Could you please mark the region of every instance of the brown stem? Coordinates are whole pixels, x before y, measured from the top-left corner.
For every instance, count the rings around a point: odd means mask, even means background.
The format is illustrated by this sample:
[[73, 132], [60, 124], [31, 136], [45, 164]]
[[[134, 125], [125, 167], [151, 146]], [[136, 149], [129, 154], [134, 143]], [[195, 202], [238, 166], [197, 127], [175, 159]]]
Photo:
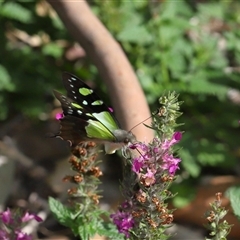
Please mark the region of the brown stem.
[[[56, 11], [68, 30], [72, 35], [76, 39], [85, 50], [88, 56], [98, 68], [99, 72], [106, 84], [118, 119], [125, 130], [130, 130], [130, 129], [150, 116], [150, 112], [143, 92], [140, 86], [137, 78], [123, 51], [119, 45], [99, 20], [92, 12], [85, 0], [78, 1], [54, 0], [48, 0], [48, 1]], [[149, 141], [153, 136], [153, 132], [141, 124], [132, 131], [136, 134], [138, 140]], [[150, 119], [143, 123], [150, 124]]]

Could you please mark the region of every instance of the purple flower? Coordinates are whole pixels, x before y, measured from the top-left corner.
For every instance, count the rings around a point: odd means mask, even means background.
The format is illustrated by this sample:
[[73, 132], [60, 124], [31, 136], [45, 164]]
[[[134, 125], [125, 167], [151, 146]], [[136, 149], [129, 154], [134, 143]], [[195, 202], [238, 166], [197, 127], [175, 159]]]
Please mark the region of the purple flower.
[[29, 214], [27, 211], [24, 216], [21, 218], [22, 222], [26, 222], [31, 220], [34, 219], [39, 222], [43, 221], [42, 220], [40, 217], [35, 214]]
[[0, 230], [0, 239], [3, 240], [9, 240], [9, 237], [7, 232], [3, 230]]
[[131, 207], [132, 205], [132, 203], [128, 201], [124, 201], [121, 205], [122, 209], [127, 209]]
[[0, 215], [2, 222], [1, 222], [4, 228], [5, 226], [6, 231], [0, 230], [0, 240], [8, 240], [12, 239], [19, 240], [31, 240], [32, 238], [31, 236], [21, 231], [21, 230], [25, 225], [25, 223], [33, 219], [39, 222], [43, 220], [38, 216], [34, 214], [30, 214], [27, 212], [23, 215], [22, 211], [18, 210], [14, 211], [11, 212], [9, 208], [7, 210], [1, 213], [0, 214]]
[[133, 218], [131, 214], [127, 212], [122, 212], [118, 211], [117, 213], [110, 215], [115, 225], [116, 225], [119, 232], [124, 234], [127, 237], [125, 238], [129, 238], [130, 236], [129, 230], [134, 227], [134, 222]]
[[168, 169], [169, 173], [169, 174], [174, 175], [175, 175], [176, 170], [180, 168], [179, 167], [178, 165], [171, 164], [173, 165], [170, 165]]
[[[178, 158], [174, 158], [171, 152], [170, 147], [180, 141], [182, 137], [182, 132], [175, 132], [170, 140], [166, 139], [162, 141], [158, 138], [154, 138], [152, 143], [148, 145], [140, 142], [131, 145], [130, 148], [133, 149], [139, 149], [139, 152], [141, 155], [133, 159], [132, 166], [132, 171], [138, 174], [140, 173], [142, 174], [141, 178], [144, 185], [149, 186], [155, 183], [155, 179], [154, 175], [156, 171], [167, 170], [170, 175], [174, 175], [176, 171], [179, 167], [178, 165], [181, 160]], [[155, 169], [154, 173], [149, 170], [150, 169]]]
[[140, 170], [143, 166], [143, 160], [142, 162], [140, 158], [135, 158], [133, 161], [132, 167], [132, 171], [136, 173], [139, 173]]
[[142, 175], [141, 178], [141, 182], [143, 185], [148, 187], [149, 186], [153, 185], [156, 181], [155, 176], [156, 170], [152, 169], [152, 170], [148, 168], [147, 171], [147, 173]]
[[167, 149], [168, 149], [173, 145], [177, 143], [181, 140], [182, 136], [182, 133], [180, 132], [175, 132], [170, 140], [165, 140], [163, 144], [162, 145], [162, 149], [166, 150]]
[[146, 144], [142, 143], [140, 145], [139, 143], [139, 147], [142, 151], [146, 152], [149, 151], [149, 148]]
[[55, 115], [55, 119], [58, 120], [62, 119], [64, 117], [63, 113], [58, 113]]
[[15, 239], [18, 240], [32, 240], [32, 237], [29, 235], [20, 231], [15, 231], [16, 237]]
[[178, 163], [182, 160], [178, 158], [174, 158], [172, 154], [167, 153], [165, 154], [164, 154], [163, 158], [163, 162], [162, 169], [167, 170], [168, 170], [169, 174], [174, 175], [177, 169], [179, 169]]
[[156, 170], [154, 169], [149, 169], [148, 167], [147, 171], [148, 172], [144, 175], [149, 178], [153, 178], [155, 173], [156, 173]]
[[0, 214], [0, 215], [2, 219], [3, 223], [8, 224], [12, 222], [14, 220], [12, 218], [10, 209], [8, 207], [8, 209]]

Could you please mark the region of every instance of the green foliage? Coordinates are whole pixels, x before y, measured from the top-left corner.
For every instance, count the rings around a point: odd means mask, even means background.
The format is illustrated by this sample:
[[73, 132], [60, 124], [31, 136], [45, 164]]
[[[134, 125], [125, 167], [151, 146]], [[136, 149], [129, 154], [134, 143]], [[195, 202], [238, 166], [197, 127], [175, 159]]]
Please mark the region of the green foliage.
[[227, 190], [226, 195], [230, 200], [231, 206], [235, 215], [238, 219], [240, 222], [240, 186], [233, 186], [235, 187], [231, 187]]
[[60, 223], [66, 226], [71, 226], [72, 222], [74, 218], [74, 217], [71, 216], [71, 212], [70, 209], [69, 209], [58, 201], [53, 198], [50, 197], [49, 200], [49, 206], [51, 210], [54, 215], [58, 220]]
[[[237, 158], [239, 154], [239, 143], [238, 139], [239, 131], [237, 122], [239, 118], [238, 107], [229, 100], [227, 95], [230, 88], [238, 89], [240, 81], [239, 67], [240, 63], [239, 19], [240, 5], [239, 1], [174, 1], [109, 1], [93, 0], [90, 4], [95, 13], [121, 45], [126, 53], [140, 81], [152, 110], [156, 109], [159, 96], [165, 91], [176, 91], [184, 102], [182, 106], [183, 114], [179, 122], [185, 122], [182, 144], [183, 148], [180, 152], [184, 176], [192, 183], [192, 178], [198, 178], [206, 172], [225, 174], [230, 173], [234, 174], [233, 166], [237, 165]], [[50, 14], [50, 7], [43, 1], [34, 1], [26, 3], [18, 1], [5, 1], [0, 4], [0, 43], [0, 55], [5, 57], [0, 60], [0, 120], [9, 120], [10, 116], [20, 113], [37, 118], [43, 112], [49, 111], [49, 107], [46, 103], [52, 94], [52, 89], [56, 88], [60, 89], [61, 83], [60, 78], [61, 72], [65, 70], [74, 73], [83, 78], [99, 81], [99, 87], [103, 88], [95, 67], [83, 58], [72, 61], [67, 60], [64, 53], [74, 45], [57, 14]]]
[[10, 80], [10, 76], [7, 70], [4, 66], [0, 65], [0, 90], [9, 90], [9, 91], [13, 90], [14, 86], [11, 82]]
[[197, 189], [192, 187], [192, 181], [191, 183], [188, 181], [184, 181], [180, 183], [182, 184], [173, 185], [171, 188], [171, 191], [177, 193], [176, 196], [175, 195], [173, 199], [172, 197], [172, 202], [176, 208], [182, 208], [186, 206], [192, 201], [194, 200], [196, 195], [196, 191]]
[[[240, 51], [238, 26], [240, 21], [237, 13], [240, 9], [240, 3], [236, 1], [207, 1], [200, 3], [189, 1], [175, 1], [149, 2], [145, 1], [141, 3], [122, 1], [108, 1], [101, 5], [102, 1], [95, 1], [94, 8], [106, 26], [115, 36], [122, 45], [136, 72], [152, 109], [156, 109], [157, 98], [165, 91], [176, 91], [184, 102], [182, 106], [183, 114], [180, 121], [185, 123], [184, 128], [185, 133], [181, 142], [183, 147], [180, 151], [183, 169], [192, 184], [196, 183], [190, 179], [198, 177], [206, 171], [213, 173], [230, 173], [237, 162], [235, 151], [239, 148], [238, 139], [238, 127], [236, 123], [239, 118], [238, 107], [228, 100], [227, 94], [230, 88], [238, 88], [240, 81], [239, 67], [240, 61]], [[188, 183], [184, 180], [185, 187], [189, 189]], [[118, 22], [110, 20], [117, 16]]]
[[46, 44], [42, 49], [42, 51], [44, 55], [48, 55], [53, 57], [56, 58], [56, 59], [61, 57], [63, 52], [62, 48], [55, 43], [48, 43], [50, 44]]
[[102, 216], [109, 217], [105, 211], [97, 210], [89, 212], [85, 215], [81, 214], [80, 210], [78, 211], [73, 208], [69, 208], [65, 206], [61, 203], [53, 198], [49, 197], [49, 206], [51, 211], [54, 215], [58, 222], [67, 227], [71, 229], [75, 236], [80, 236], [82, 240], [88, 240], [96, 234], [98, 234], [109, 237], [111, 239], [120, 239], [118, 240], [124, 239], [121, 234], [119, 234], [114, 224], [106, 223], [102, 220]]
[[[46, 14], [43, 16], [39, 16], [40, 3], [34, 2], [30, 2], [26, 3], [20, 2], [5, 1], [0, 4], [0, 13], [1, 23], [0, 42], [1, 40], [0, 52], [1, 56], [4, 56], [0, 62], [0, 119], [2, 120], [14, 115], [14, 114], [21, 113], [35, 118], [43, 112], [48, 110], [46, 103], [52, 94], [53, 85], [60, 84], [59, 80], [61, 71], [57, 66], [57, 62], [61, 63], [64, 51], [60, 41], [56, 42], [55, 39], [68, 39], [67, 32], [58, 32], [62, 25], [57, 15], [51, 16]], [[47, 5], [45, 10], [47, 14]]]
[[10, 19], [16, 20], [23, 23], [30, 23], [32, 19], [32, 15], [31, 11], [26, 8], [28, 7], [23, 7], [23, 6], [17, 3], [13, 2], [6, 2], [5, 4], [1, 3], [0, 14], [1, 16], [6, 17]]

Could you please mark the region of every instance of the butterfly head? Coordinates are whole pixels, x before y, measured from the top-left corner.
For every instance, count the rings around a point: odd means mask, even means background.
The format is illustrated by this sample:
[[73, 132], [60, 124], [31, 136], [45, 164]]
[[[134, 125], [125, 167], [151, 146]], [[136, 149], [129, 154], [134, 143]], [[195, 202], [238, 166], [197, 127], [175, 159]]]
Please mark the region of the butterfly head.
[[113, 142], [105, 142], [104, 145], [105, 151], [107, 154], [111, 154], [115, 152], [116, 150], [121, 149], [125, 149], [125, 146], [126, 148], [128, 144], [137, 142], [135, 135], [131, 132], [126, 131], [121, 129], [117, 129], [113, 131], [113, 133], [115, 137], [115, 141]]
[[126, 131], [121, 129], [117, 129], [113, 131], [114, 136], [116, 137], [116, 141], [119, 142], [121, 142], [125, 144], [126, 146], [128, 143], [132, 143], [136, 142], [136, 138], [134, 134], [131, 132]]

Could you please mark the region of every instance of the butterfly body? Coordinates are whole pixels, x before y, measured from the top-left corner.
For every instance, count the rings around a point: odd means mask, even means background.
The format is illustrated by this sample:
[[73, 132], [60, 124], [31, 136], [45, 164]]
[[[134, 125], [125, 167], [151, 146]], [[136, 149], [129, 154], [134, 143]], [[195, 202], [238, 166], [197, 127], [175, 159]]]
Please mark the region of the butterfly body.
[[67, 91], [67, 96], [63, 95], [57, 91], [54, 91], [54, 95], [61, 103], [63, 111], [63, 118], [60, 119], [61, 128], [57, 136], [67, 141], [69, 141], [71, 145], [75, 146], [84, 141], [93, 141], [100, 144], [104, 144], [106, 153], [110, 154], [123, 147], [130, 142], [132, 143], [136, 141], [135, 136], [130, 132], [121, 129], [117, 121], [109, 109], [92, 89], [78, 78], [70, 73], [63, 73], [63, 84]]

